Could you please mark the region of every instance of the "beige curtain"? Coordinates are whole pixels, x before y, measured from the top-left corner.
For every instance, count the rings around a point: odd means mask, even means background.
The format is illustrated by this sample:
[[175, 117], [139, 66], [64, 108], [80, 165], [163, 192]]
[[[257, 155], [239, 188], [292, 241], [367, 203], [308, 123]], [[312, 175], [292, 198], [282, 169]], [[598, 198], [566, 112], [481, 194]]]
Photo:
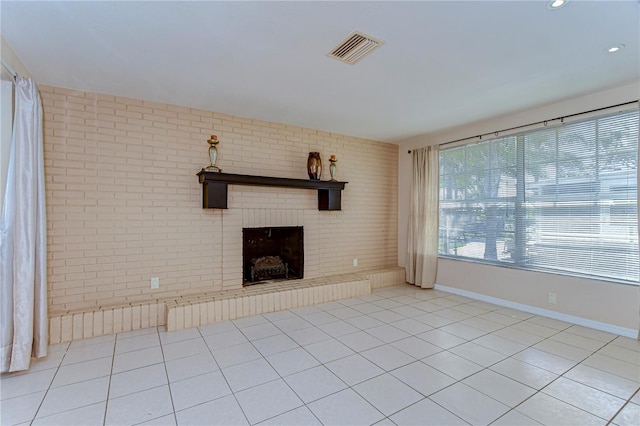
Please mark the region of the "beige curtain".
[[423, 148], [412, 150], [412, 178], [410, 200], [410, 212], [408, 228], [408, 240], [406, 268], [406, 278], [409, 283], [425, 288], [433, 288], [436, 280], [438, 248], [438, 234], [439, 230], [438, 221], [439, 195], [439, 146], [430, 146]]
[[0, 222], [0, 334], [1, 340], [0, 365], [2, 373], [29, 369], [31, 357], [41, 357], [47, 355], [48, 333], [46, 264], [46, 231], [42, 115], [41, 99], [34, 80], [17, 76], [15, 82], [15, 102], [14, 119], [6, 189]]

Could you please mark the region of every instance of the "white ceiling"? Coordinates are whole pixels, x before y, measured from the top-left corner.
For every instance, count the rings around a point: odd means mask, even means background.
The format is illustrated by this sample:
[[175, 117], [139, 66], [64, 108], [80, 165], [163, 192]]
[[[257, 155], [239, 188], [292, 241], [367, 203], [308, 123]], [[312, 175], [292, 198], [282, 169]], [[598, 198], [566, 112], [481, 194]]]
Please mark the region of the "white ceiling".
[[[1, 0], [1, 34], [39, 83], [187, 106], [391, 142], [614, 87], [640, 80], [640, 5], [638, 1], [570, 1], [561, 10], [547, 10], [547, 1], [293, 2], [33, 2]], [[324, 55], [356, 28], [386, 43], [355, 65], [347, 65]], [[605, 54], [606, 47], [622, 43], [627, 47], [616, 54]]]

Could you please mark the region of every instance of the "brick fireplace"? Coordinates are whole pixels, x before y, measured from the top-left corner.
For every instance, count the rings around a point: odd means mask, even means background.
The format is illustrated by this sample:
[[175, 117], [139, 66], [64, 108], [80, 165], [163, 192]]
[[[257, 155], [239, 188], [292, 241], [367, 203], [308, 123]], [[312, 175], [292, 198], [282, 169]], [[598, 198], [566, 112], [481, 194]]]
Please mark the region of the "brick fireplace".
[[[320, 228], [319, 223], [320, 215], [329, 215], [337, 213], [320, 212], [317, 208], [317, 196], [311, 191], [300, 189], [248, 187], [242, 186], [232, 186], [229, 195], [229, 208], [222, 212], [222, 268], [223, 290], [240, 288], [249, 281], [247, 277], [249, 259], [244, 260], [243, 245], [243, 230], [263, 228], [262, 238], [269, 239], [269, 229], [274, 237], [274, 229], [287, 228], [299, 228], [304, 230], [303, 238], [300, 249], [303, 253], [301, 265], [291, 278], [313, 278], [321, 276], [319, 264], [320, 254], [319, 234]], [[267, 256], [280, 255], [272, 250], [262, 254]]]
[[[272, 284], [243, 287], [242, 228], [304, 226], [304, 279], [283, 283], [290, 288], [308, 280], [328, 282], [327, 278], [397, 265], [397, 177], [398, 149], [395, 145], [317, 130], [148, 101], [39, 85], [43, 102], [45, 166], [47, 201], [47, 275], [51, 343], [66, 341], [166, 324], [166, 304], [199, 297], [203, 294], [262, 292]], [[349, 183], [341, 193], [341, 211], [319, 211], [318, 190], [229, 185], [227, 209], [202, 209], [202, 186], [194, 175], [208, 163], [206, 139], [214, 132], [221, 139], [219, 163], [224, 172], [306, 180], [307, 153], [318, 150], [326, 160], [332, 153], [339, 157], [338, 179]], [[159, 277], [160, 288], [150, 288], [150, 278]], [[330, 300], [315, 294], [310, 300]], [[352, 266], [352, 258], [359, 258], [357, 269]]]
[[275, 279], [279, 280], [286, 279], [302, 279], [304, 275], [304, 249], [303, 245], [304, 237], [303, 227], [261, 227], [259, 228], [243, 228], [243, 285], [252, 285]]

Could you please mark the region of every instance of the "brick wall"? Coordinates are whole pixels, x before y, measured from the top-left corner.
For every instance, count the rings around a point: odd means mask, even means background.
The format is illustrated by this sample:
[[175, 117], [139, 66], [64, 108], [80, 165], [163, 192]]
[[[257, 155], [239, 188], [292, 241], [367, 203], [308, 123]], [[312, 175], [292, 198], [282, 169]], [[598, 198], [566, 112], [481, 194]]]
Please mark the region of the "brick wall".
[[[237, 226], [305, 224], [305, 277], [323, 276], [397, 265], [397, 146], [326, 132], [176, 106], [45, 86], [40, 86], [44, 109], [45, 170], [47, 197], [49, 306], [52, 314], [142, 302], [242, 285], [238, 256]], [[195, 174], [208, 163], [206, 139], [216, 133], [220, 139], [218, 164], [224, 172], [306, 179], [306, 160], [309, 151], [320, 151], [325, 167], [322, 179], [328, 179], [328, 156], [338, 155], [338, 180], [350, 182], [343, 193], [342, 212], [317, 212], [316, 193], [310, 190], [230, 186], [229, 211], [201, 209], [201, 189]], [[160, 289], [150, 290], [149, 278], [160, 277]], [[358, 270], [352, 266], [352, 258], [359, 258]]]

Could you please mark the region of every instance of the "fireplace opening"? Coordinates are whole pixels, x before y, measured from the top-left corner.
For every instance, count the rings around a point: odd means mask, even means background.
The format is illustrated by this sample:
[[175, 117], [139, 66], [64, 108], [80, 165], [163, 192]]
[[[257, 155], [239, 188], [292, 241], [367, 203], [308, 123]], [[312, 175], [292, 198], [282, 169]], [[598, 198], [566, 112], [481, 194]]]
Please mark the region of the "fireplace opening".
[[264, 227], [262, 228], [243, 228], [243, 285], [246, 286], [272, 280], [303, 279], [304, 258], [303, 239], [303, 227]]

